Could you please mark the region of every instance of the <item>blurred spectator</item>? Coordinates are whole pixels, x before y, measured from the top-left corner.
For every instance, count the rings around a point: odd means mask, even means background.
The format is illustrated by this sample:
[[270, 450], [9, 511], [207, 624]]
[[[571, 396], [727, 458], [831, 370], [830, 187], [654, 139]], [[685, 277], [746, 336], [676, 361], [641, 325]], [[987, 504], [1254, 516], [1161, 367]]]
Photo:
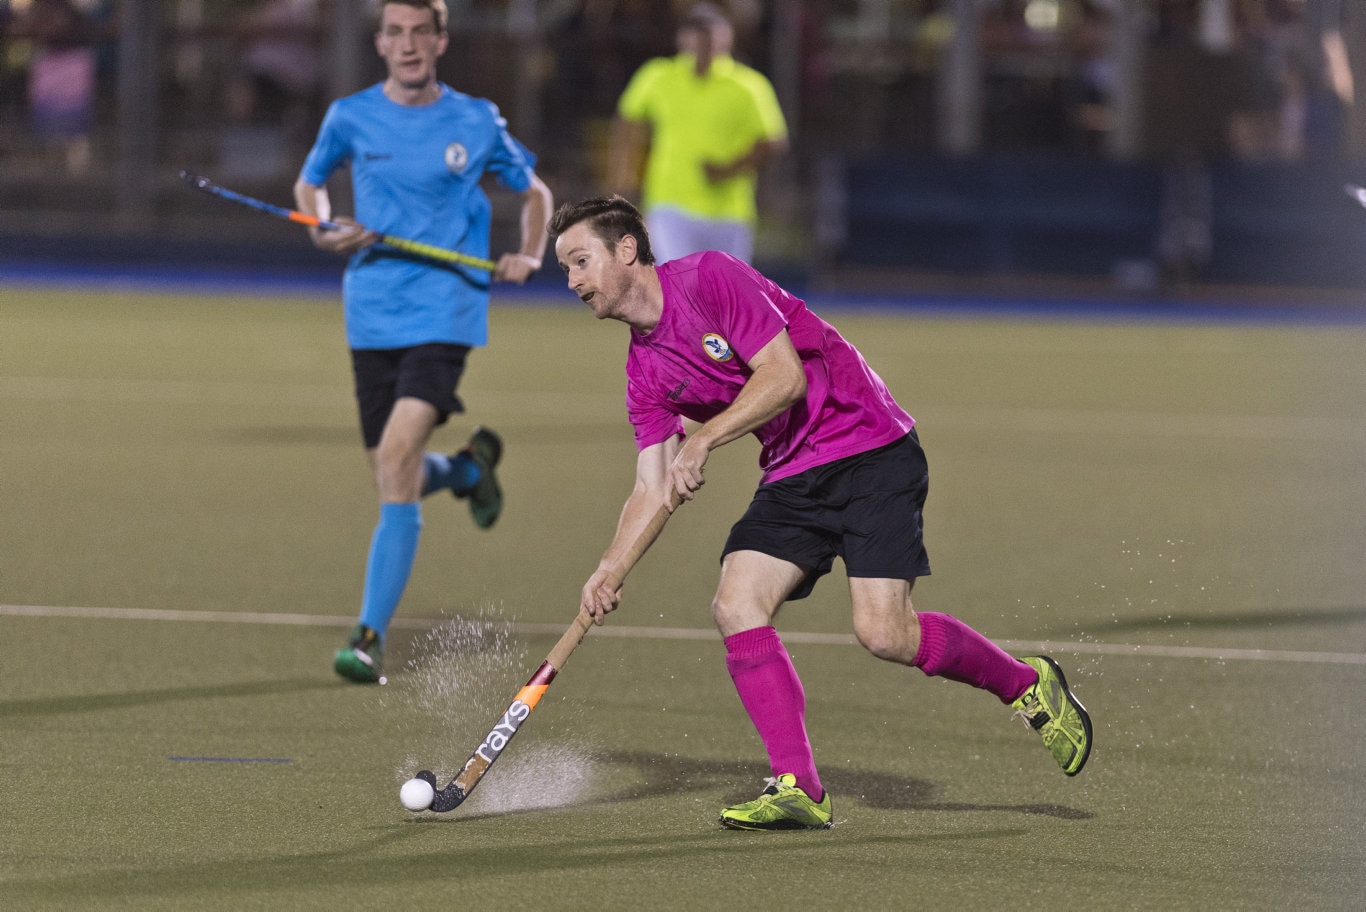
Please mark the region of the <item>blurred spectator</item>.
[[1304, 10], [1305, 77], [1305, 155], [1311, 158], [1337, 157], [1342, 153], [1348, 111], [1354, 100], [1354, 84], [1342, 28], [1344, 9], [1342, 0], [1320, 0], [1312, 4], [1297, 0], [1297, 4]]
[[263, 124], [282, 127], [291, 135], [308, 139], [324, 85], [321, 48], [323, 16], [319, 0], [264, 0], [248, 13], [237, 29], [243, 43], [239, 66], [227, 89], [228, 116], [236, 124]]
[[771, 83], [760, 73], [732, 58], [733, 26], [717, 6], [700, 2], [689, 12], [677, 31], [678, 55], [648, 61], [632, 77], [620, 99], [613, 134], [609, 189], [627, 195], [640, 186], [642, 205], [657, 257], [663, 262], [701, 250], [720, 249], [748, 262], [753, 256], [758, 168], [787, 150], [787, 126]]
[[[1229, 104], [1226, 95], [1232, 82], [1224, 63], [1228, 56], [1209, 51], [1199, 40], [1198, 0], [1159, 0], [1156, 32], [1147, 50], [1144, 102], [1145, 154], [1163, 167], [1156, 255], [1161, 274], [1168, 283], [1181, 284], [1200, 278], [1212, 255], [1212, 211], [1211, 162], [1230, 156]], [[1191, 91], [1197, 85], [1210, 85], [1211, 91]]]
[[1246, 109], [1235, 113], [1232, 125], [1232, 143], [1239, 158], [1254, 161], [1286, 161], [1298, 157], [1301, 152], [1303, 83], [1286, 38], [1286, 30], [1282, 24], [1287, 6], [1282, 0], [1246, 0], [1238, 8], [1236, 54], [1243, 62], [1250, 89], [1250, 102]]
[[35, 137], [48, 146], [60, 149], [68, 173], [79, 174], [88, 170], [92, 159], [91, 140], [96, 89], [97, 33], [84, 10], [71, 0], [34, 0], [28, 6], [17, 11], [9, 27], [10, 38], [28, 39], [31, 44], [27, 73], [27, 102], [30, 127]]
[[1098, 0], [1079, 0], [1077, 17], [1064, 35], [1064, 41], [1071, 63], [1065, 91], [1070, 123], [1076, 140], [1073, 146], [1088, 154], [1098, 154], [1104, 151], [1106, 139], [1113, 127], [1113, 112], [1111, 106], [1116, 77], [1112, 43], [1113, 17], [1111, 9]]
[[226, 84], [224, 131], [218, 142], [219, 172], [223, 179], [242, 181], [275, 179], [286, 173], [311, 142], [312, 132], [321, 116], [323, 81], [322, 51], [324, 11], [319, 0], [257, 0], [230, 29], [239, 46]]
[[1346, 111], [1353, 99], [1353, 81], [1342, 36], [1337, 24], [1341, 12], [1335, 0], [1328, 0], [1314, 7], [1314, 19], [1309, 18], [1310, 7], [1302, 0], [1249, 0], [1240, 8], [1239, 51], [1246, 61], [1256, 101], [1236, 118], [1234, 140], [1239, 156], [1255, 160], [1292, 161], [1308, 157], [1332, 157], [1341, 153]]

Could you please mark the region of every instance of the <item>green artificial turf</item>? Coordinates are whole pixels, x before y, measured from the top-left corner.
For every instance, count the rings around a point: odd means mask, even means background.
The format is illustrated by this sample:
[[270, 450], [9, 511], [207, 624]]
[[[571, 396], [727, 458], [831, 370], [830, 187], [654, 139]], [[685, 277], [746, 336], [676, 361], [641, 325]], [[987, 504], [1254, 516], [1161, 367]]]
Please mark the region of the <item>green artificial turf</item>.
[[386, 688], [344, 685], [329, 664], [355, 614], [376, 507], [359, 445], [338, 305], [324, 298], [0, 288], [0, 628], [6, 648], [0, 697], [0, 908], [51, 910], [434, 908], [571, 909], [1356, 909], [1366, 892], [1364, 727], [1353, 700], [1366, 683], [1366, 328], [994, 318], [970, 320], [848, 311], [825, 312], [861, 349], [918, 421], [932, 468], [926, 539], [936, 573], [916, 586], [920, 607], [955, 614], [1018, 653], [1046, 644], [1094, 715], [1097, 747], [1080, 777], [1063, 777], [1034, 736], [989, 695], [876, 661], [853, 644], [841, 571], [778, 618], [808, 693], [808, 726], [838, 820], [831, 832], [764, 834], [723, 832], [714, 821], [721, 806], [756, 795], [768, 765], [732, 689], [707, 615], [721, 543], [757, 480], [756, 447], [745, 440], [713, 455], [703, 493], [677, 515], [629, 581], [624, 607], [587, 639], [474, 797], [450, 815], [409, 815], [397, 802], [398, 785], [424, 765], [452, 776], [569, 622], [632, 481], [634, 450], [622, 403], [624, 328], [597, 323], [573, 302], [497, 306], [491, 348], [474, 354], [461, 391], [470, 411], [438, 432], [437, 447], [455, 450], [476, 422], [504, 435], [506, 513], [492, 532], [474, 529], [464, 505], [443, 496], [425, 502], [422, 548], [391, 641]]

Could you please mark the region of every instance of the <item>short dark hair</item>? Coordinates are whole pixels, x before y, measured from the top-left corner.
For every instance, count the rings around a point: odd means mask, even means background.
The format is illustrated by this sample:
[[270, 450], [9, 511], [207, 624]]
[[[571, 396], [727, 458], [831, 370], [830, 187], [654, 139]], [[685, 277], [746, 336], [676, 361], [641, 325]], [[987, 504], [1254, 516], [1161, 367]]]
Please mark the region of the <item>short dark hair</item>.
[[382, 0], [378, 8], [377, 22], [382, 19], [384, 5], [397, 4], [420, 9], [430, 10], [433, 14], [438, 32], [445, 32], [448, 27], [448, 11], [446, 0]]
[[681, 27], [706, 31], [717, 26], [729, 26], [729, 21], [722, 9], [715, 4], [703, 1], [692, 7], [681, 22]]
[[635, 237], [637, 244], [637, 258], [643, 265], [653, 265], [655, 261], [643, 216], [635, 206], [619, 195], [608, 197], [595, 197], [575, 203], [569, 202], [563, 204], [556, 210], [549, 223], [549, 231], [552, 242], [576, 224], [586, 222], [592, 233], [601, 240], [609, 251], [614, 251], [618, 241], [628, 235]]

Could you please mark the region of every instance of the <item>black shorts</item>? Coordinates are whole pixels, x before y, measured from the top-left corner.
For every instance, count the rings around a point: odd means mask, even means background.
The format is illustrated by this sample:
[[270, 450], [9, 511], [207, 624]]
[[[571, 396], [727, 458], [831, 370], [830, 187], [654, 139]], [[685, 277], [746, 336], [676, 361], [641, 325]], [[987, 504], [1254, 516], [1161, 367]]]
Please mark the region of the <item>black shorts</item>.
[[443, 424], [451, 413], [463, 413], [464, 407], [456, 392], [470, 346], [442, 343], [429, 343], [400, 349], [351, 350], [353, 371], [363, 439], [369, 450], [378, 446], [386, 423], [397, 400], [404, 397], [416, 398], [432, 405], [438, 412], [437, 425]]
[[914, 428], [906, 437], [880, 448], [830, 463], [759, 487], [747, 511], [732, 528], [722, 555], [741, 550], [757, 551], [801, 566], [809, 571], [787, 600], [801, 599], [810, 594], [817, 580], [830, 571], [836, 555], [843, 559], [849, 577], [911, 580], [931, 573], [923, 541], [923, 509], [928, 489], [927, 463]]

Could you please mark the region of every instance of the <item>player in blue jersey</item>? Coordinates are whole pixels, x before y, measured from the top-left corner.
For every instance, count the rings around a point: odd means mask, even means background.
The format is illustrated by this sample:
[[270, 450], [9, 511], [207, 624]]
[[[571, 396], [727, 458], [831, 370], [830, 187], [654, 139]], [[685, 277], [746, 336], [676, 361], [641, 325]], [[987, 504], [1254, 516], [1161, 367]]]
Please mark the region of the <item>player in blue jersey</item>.
[[[369, 553], [360, 616], [346, 646], [335, 653], [334, 668], [343, 678], [364, 683], [381, 682], [384, 638], [412, 570], [422, 523], [420, 498], [441, 489], [468, 500], [475, 524], [491, 528], [502, 510], [502, 494], [494, 472], [502, 451], [501, 439], [487, 428], [476, 428], [465, 448], [450, 456], [426, 451], [434, 429], [464, 407], [455, 393], [470, 349], [487, 344], [490, 275], [482, 270], [421, 260], [377, 243], [381, 234], [392, 234], [484, 258], [488, 257], [491, 206], [479, 183], [486, 173], [522, 197], [520, 250], [500, 256], [491, 280], [522, 283], [541, 266], [553, 196], [534, 171], [535, 157], [511, 135], [495, 104], [459, 93], [438, 81], [436, 63], [449, 43], [445, 0], [383, 0], [374, 45], [387, 67], [386, 81], [332, 103], [293, 190], [299, 210], [342, 224], [339, 230], [310, 229], [316, 247], [350, 257], [343, 279], [344, 314], [364, 442], [378, 489], [380, 510]], [[356, 217], [333, 215], [325, 183], [341, 167], [350, 167]]]

